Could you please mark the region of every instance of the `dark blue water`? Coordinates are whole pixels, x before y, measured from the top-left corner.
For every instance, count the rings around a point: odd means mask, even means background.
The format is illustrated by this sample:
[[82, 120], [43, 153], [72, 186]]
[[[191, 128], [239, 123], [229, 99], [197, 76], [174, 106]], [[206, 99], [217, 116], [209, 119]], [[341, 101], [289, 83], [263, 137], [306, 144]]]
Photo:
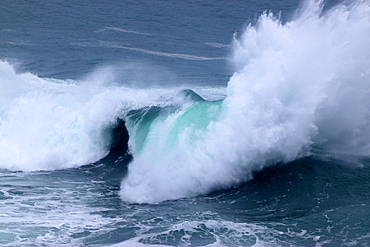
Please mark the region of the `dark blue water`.
[[5, 1], [0, 6], [0, 245], [5, 246], [286, 246], [369, 246], [370, 149], [369, 145], [370, 59], [370, 1], [355, 1], [342, 4], [338, 1], [189, 1]]

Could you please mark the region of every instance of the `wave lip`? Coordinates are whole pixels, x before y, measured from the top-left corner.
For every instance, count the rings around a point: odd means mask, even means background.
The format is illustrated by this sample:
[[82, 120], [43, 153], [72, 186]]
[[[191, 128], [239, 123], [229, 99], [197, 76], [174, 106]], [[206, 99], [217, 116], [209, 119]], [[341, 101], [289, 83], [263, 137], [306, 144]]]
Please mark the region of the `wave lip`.
[[[134, 88], [119, 84], [121, 79], [124, 75], [119, 74], [118, 78], [114, 67], [99, 69], [84, 80], [78, 81], [42, 78], [30, 73], [17, 73], [12, 65], [0, 60], [0, 169], [28, 171], [63, 169], [80, 166], [95, 162], [103, 158], [111, 151], [113, 140], [112, 132], [116, 130], [117, 120], [130, 110], [137, 109], [150, 105], [165, 105], [177, 90], [158, 88]], [[119, 149], [124, 150], [127, 143], [117, 140]], [[123, 156], [125, 151], [120, 151]], [[150, 78], [146, 81], [151, 82]]]
[[[214, 190], [236, 186], [252, 178], [254, 172], [277, 163], [286, 163], [303, 156], [310, 155], [313, 147], [332, 153], [339, 153], [359, 155], [370, 155], [370, 146], [366, 143], [370, 136], [370, 91], [369, 87], [370, 75], [370, 10], [369, 1], [356, 1], [348, 5], [342, 3], [323, 13], [323, 1], [308, 1], [293, 20], [284, 24], [272, 14], [263, 13], [256, 26], [248, 26], [240, 38], [233, 42], [233, 60], [236, 71], [228, 83], [227, 96], [221, 103], [209, 102], [198, 102], [187, 108], [158, 117], [149, 128], [148, 141], [139, 154], [133, 153], [134, 158], [129, 167], [128, 175], [123, 181], [121, 187], [121, 196], [124, 201], [136, 203], [151, 203], [208, 193]], [[203, 116], [207, 116], [205, 121], [199, 121]], [[180, 120], [181, 128], [175, 127]]]

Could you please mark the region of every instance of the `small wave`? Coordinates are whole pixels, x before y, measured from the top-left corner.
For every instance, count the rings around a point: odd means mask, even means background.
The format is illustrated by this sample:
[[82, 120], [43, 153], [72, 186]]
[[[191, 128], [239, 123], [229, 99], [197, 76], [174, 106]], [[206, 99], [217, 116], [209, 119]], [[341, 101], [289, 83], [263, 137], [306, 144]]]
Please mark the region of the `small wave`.
[[214, 47], [222, 49], [231, 49], [232, 47], [231, 45], [227, 44], [223, 44], [215, 42], [204, 42], [204, 44]]
[[131, 47], [108, 42], [93, 43], [89, 43], [87, 42], [85, 43], [71, 43], [71, 45], [85, 46], [94, 47], [105, 47], [122, 49], [126, 50], [135, 51], [141, 53], [159, 56], [176, 58], [188, 60], [208, 61], [215, 60], [228, 60], [228, 58], [226, 57], [209, 57], [193, 55], [188, 54], [174, 53], [162, 52], [149, 50], [135, 47]]
[[140, 35], [150, 36], [153, 34], [140, 32], [130, 30], [122, 29], [124, 28], [112, 27], [107, 27], [103, 29], [102, 29], [96, 32], [103, 32], [108, 30], [109, 32], [110, 30], [114, 31], [126, 33], [130, 33]]
[[28, 43], [20, 41], [16, 42], [10, 41], [6, 41], [7, 44], [14, 45], [31, 45]]
[[192, 55], [186, 54], [172, 53], [153, 51], [140, 48], [128, 47], [129, 46], [115, 45], [113, 44], [109, 47], [116, 48], [130, 50], [139, 52], [147, 54], [155, 55], [160, 56], [178, 58], [188, 60], [199, 60], [203, 61], [214, 60], [227, 60], [227, 58], [225, 57], [209, 57]]

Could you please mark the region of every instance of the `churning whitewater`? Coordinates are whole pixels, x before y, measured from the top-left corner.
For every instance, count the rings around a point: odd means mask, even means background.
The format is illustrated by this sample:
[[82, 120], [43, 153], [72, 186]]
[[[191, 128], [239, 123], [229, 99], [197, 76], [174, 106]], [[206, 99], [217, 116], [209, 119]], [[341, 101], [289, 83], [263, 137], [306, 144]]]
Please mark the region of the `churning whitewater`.
[[[349, 4], [341, 4], [323, 13], [323, 1], [307, 1], [293, 20], [284, 24], [271, 13], [266, 13], [261, 16], [256, 26], [249, 25], [241, 36], [236, 35], [233, 45], [233, 53], [232, 60], [237, 70], [228, 83], [227, 96], [223, 101], [201, 101], [188, 105], [177, 111], [161, 113], [149, 122], [143, 117], [132, 126], [128, 126], [130, 137], [129, 146], [134, 158], [129, 167], [128, 176], [122, 181], [121, 194], [123, 201], [138, 203], [151, 203], [208, 193], [214, 190], [229, 188], [240, 184], [252, 178], [254, 172], [275, 164], [289, 162], [312, 153], [314, 147], [333, 155], [368, 155], [370, 151], [368, 141], [370, 137], [369, 120], [370, 94], [370, 9], [368, 1], [359, 1]], [[138, 141], [136, 137], [145, 138]]]
[[[129, 86], [117, 84], [117, 74], [113, 66], [101, 68], [80, 81], [48, 79], [40, 78], [30, 73], [17, 74], [12, 66], [6, 62], [0, 62], [0, 92], [1, 96], [0, 115], [0, 151], [1, 168], [22, 171], [29, 171], [62, 169], [84, 165], [97, 161], [107, 155], [111, 147], [114, 137], [112, 133], [117, 124], [119, 119], [131, 110], [153, 105], [160, 106], [168, 105], [179, 89], [168, 88], [134, 89]], [[130, 67], [134, 65], [126, 65]]]

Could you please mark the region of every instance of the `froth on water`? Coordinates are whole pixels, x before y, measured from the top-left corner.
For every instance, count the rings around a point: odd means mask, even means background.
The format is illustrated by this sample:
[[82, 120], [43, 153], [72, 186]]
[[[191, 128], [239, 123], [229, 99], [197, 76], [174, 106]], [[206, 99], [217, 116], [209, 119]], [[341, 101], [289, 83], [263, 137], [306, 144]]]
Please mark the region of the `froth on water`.
[[[270, 13], [264, 13], [255, 26], [249, 25], [240, 37], [235, 39], [233, 45], [233, 63], [236, 71], [228, 83], [226, 99], [220, 104], [216, 102], [198, 102], [193, 106], [157, 119], [151, 127], [148, 137], [146, 147], [137, 154], [133, 153], [134, 159], [129, 168], [128, 176], [122, 182], [121, 195], [124, 201], [140, 203], [150, 203], [207, 193], [214, 190], [235, 186], [252, 178], [253, 173], [271, 165], [292, 161], [302, 156], [311, 155], [313, 147], [331, 154], [352, 155], [368, 155], [370, 150], [367, 141], [370, 135], [369, 122], [370, 95], [369, 93], [370, 69], [370, 12], [369, 1], [357, 1], [350, 4], [340, 4], [323, 13], [323, 1], [307, 1], [292, 20], [283, 24], [279, 18]], [[177, 127], [182, 120], [182, 128]], [[175, 132], [176, 139], [172, 140]]]

